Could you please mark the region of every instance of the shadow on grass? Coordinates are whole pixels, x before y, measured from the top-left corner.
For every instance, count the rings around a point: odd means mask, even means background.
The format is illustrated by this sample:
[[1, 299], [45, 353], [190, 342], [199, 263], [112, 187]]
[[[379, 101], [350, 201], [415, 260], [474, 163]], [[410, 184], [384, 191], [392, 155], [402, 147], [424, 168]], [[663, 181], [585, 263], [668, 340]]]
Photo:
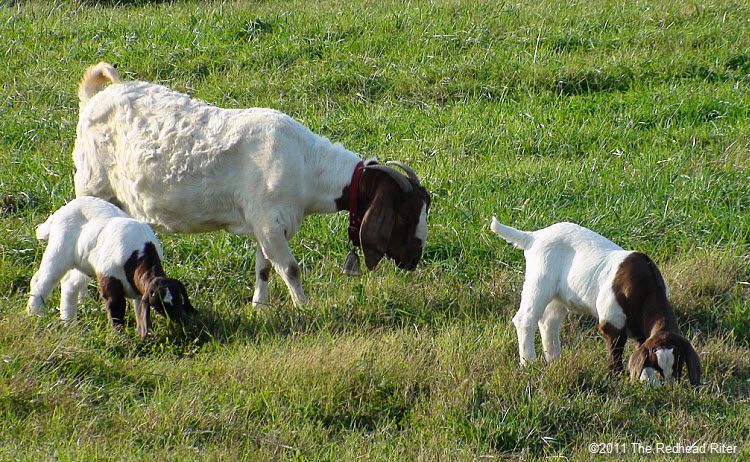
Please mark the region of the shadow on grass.
[[598, 69], [576, 72], [561, 76], [554, 81], [553, 90], [557, 93], [564, 96], [570, 96], [602, 92], [617, 91], [625, 91], [630, 87], [635, 79], [635, 75], [632, 70], [626, 68], [612, 69], [602, 71]]
[[289, 303], [255, 308], [248, 304], [232, 312], [219, 312], [210, 308], [201, 309], [182, 323], [168, 322], [161, 316], [151, 318], [153, 331], [138, 347], [139, 354], [154, 354], [167, 353], [181, 357], [196, 354], [207, 345], [262, 341], [303, 334], [308, 335], [323, 331], [339, 334], [373, 332], [410, 327], [430, 329], [460, 321], [481, 322], [496, 322], [510, 302], [506, 297], [498, 297], [482, 294], [476, 295], [472, 303], [448, 297], [420, 301], [416, 295], [405, 293], [359, 305], [351, 299], [344, 304], [310, 308], [298, 308]]
[[19, 192], [5, 192], [0, 195], [0, 214], [18, 214], [37, 207], [39, 202], [33, 193], [21, 191]]

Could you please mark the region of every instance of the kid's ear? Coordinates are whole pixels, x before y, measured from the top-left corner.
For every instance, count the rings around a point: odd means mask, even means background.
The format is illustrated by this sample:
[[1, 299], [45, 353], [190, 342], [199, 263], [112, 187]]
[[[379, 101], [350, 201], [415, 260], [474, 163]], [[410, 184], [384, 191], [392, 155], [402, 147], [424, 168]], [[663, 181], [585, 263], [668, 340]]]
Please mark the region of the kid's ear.
[[191, 303], [186, 289], [184, 285], [179, 281], [177, 281], [178, 287], [183, 299], [185, 313], [191, 315], [197, 313], [197, 310], [193, 307]]
[[700, 382], [702, 371], [700, 360], [697, 353], [688, 340], [681, 336], [675, 335], [674, 342], [677, 347], [680, 351], [681, 355], [685, 360], [688, 371], [688, 377], [692, 385], [696, 386], [700, 385]]
[[641, 373], [645, 365], [645, 363], [648, 357], [648, 349], [643, 345], [642, 345], [633, 351], [629, 360], [628, 366], [630, 381], [632, 384], [640, 380]]
[[136, 304], [136, 320], [137, 332], [141, 339], [145, 338], [148, 333], [150, 326], [150, 313], [151, 305], [149, 301], [148, 292], [143, 295], [139, 304]]

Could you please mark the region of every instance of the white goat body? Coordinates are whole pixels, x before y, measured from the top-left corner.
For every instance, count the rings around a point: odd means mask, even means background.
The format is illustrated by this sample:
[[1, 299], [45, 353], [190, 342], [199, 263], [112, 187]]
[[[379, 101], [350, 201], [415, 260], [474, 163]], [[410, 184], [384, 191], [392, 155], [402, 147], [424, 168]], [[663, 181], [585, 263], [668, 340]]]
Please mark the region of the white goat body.
[[644, 378], [655, 382], [653, 370], [643, 371], [649, 367], [662, 373], [666, 380], [679, 375], [683, 362], [687, 362], [691, 382], [699, 383], [700, 365], [695, 351], [681, 335], [671, 306], [667, 298], [667, 287], [657, 268], [647, 256], [638, 252], [625, 250], [597, 233], [572, 223], [558, 223], [534, 232], [525, 232], [500, 224], [493, 216], [491, 228], [498, 236], [524, 251], [526, 267], [520, 307], [513, 319], [518, 337], [521, 364], [536, 360], [534, 339], [537, 326], [540, 330], [545, 357], [549, 362], [560, 355], [560, 326], [569, 309], [595, 316], [607, 344], [611, 370], [622, 371], [622, 354], [627, 337], [634, 338], [640, 346], [633, 354], [641, 359], [637, 365], [631, 357], [631, 378]]
[[123, 321], [125, 298], [136, 299], [139, 333], [144, 337], [148, 330], [149, 308], [153, 304], [160, 313], [165, 310], [177, 319], [186, 311], [192, 311], [184, 286], [178, 281], [164, 277], [161, 265], [163, 251], [157, 237], [148, 225], [132, 218], [110, 203], [97, 198], [85, 196], [71, 201], [52, 214], [45, 222], [37, 227], [37, 238], [48, 241], [39, 269], [32, 278], [28, 308], [29, 315], [41, 315], [52, 290], [62, 281], [60, 317], [67, 321], [74, 319], [80, 302], [90, 278], [96, 277], [102, 297], [106, 300], [109, 313], [114, 325], [121, 325]]
[[595, 317], [601, 321], [609, 322], [619, 328], [624, 327], [626, 317], [613, 298], [611, 287], [613, 279], [623, 260], [632, 252], [626, 251], [597, 233], [572, 223], [559, 223], [534, 232], [524, 232], [501, 224], [494, 219], [491, 226], [494, 232], [518, 248], [524, 250], [526, 261], [526, 278], [523, 290], [535, 298], [544, 299], [553, 299], [562, 303], [569, 308]]
[[201, 232], [222, 228], [233, 232], [253, 234], [257, 230], [273, 229], [289, 236], [296, 232], [303, 217], [311, 212], [335, 212], [335, 200], [349, 181], [353, 170], [361, 158], [315, 134], [289, 116], [271, 109], [219, 109], [159, 85], [135, 81], [112, 85], [91, 98], [81, 111], [74, 154], [76, 169], [76, 193], [92, 195], [121, 203], [130, 215], [159, 229], [172, 232]]
[[156, 248], [159, 258], [163, 258], [163, 251], [156, 236], [149, 226], [130, 217], [124, 212], [106, 201], [92, 197], [80, 197], [61, 207], [42, 224], [37, 227], [37, 239], [48, 240], [40, 268], [32, 278], [28, 313], [40, 315], [44, 309], [44, 300], [62, 279], [64, 283], [61, 305], [61, 319], [66, 320], [74, 319], [80, 290], [73, 291], [70, 284], [75, 283], [76, 289], [83, 289], [89, 278], [107, 276], [115, 278], [123, 283], [125, 294], [129, 299], [139, 297], [138, 290], [129, 283], [124, 267], [133, 254], [141, 254], [146, 243], [152, 243]]

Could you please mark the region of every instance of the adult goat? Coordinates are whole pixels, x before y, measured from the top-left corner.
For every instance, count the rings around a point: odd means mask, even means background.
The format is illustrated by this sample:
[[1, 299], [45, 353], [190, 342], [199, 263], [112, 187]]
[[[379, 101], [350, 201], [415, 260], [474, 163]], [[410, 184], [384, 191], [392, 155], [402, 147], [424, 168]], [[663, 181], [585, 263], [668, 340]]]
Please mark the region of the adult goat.
[[289, 116], [269, 108], [220, 109], [157, 84], [139, 81], [122, 81], [112, 65], [103, 62], [86, 70], [79, 88], [80, 114], [74, 151], [76, 196], [93, 195], [115, 203], [132, 216], [162, 231], [189, 233], [223, 229], [256, 237], [256, 285], [253, 304], [268, 303], [268, 278], [271, 264], [283, 278], [296, 305], [302, 304], [306, 298], [300, 282], [300, 269], [288, 245], [306, 215], [350, 210], [350, 238], [363, 249], [366, 266], [372, 271], [384, 256], [392, 258], [400, 269], [415, 270], [425, 245], [430, 197], [414, 172], [403, 164], [396, 163], [406, 174], [372, 160], [364, 164], [358, 155], [316, 134]]

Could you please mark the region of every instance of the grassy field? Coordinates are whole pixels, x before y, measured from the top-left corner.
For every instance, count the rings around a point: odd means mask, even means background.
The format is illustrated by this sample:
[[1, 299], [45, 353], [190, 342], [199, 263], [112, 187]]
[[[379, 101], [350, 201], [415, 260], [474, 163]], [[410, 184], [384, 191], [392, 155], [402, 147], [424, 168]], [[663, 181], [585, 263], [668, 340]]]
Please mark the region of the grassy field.
[[[750, 245], [750, 4], [734, 1], [533, 1], [225, 2], [91, 1], [19, 2], [0, 0], [0, 221], [0, 460], [268, 460], [435, 460], [589, 458], [589, 443], [731, 444], [750, 457]], [[295, 310], [280, 279], [272, 276], [271, 307], [257, 311], [251, 304], [254, 276], [252, 240], [230, 234], [162, 235], [168, 272], [185, 281], [201, 316], [183, 329], [156, 318], [153, 336], [139, 342], [130, 312], [126, 333], [113, 333], [92, 287], [75, 326], [62, 326], [54, 310], [40, 320], [25, 316], [28, 285], [45, 246], [34, 239], [34, 227], [72, 197], [72, 150], [78, 113], [77, 85], [84, 68], [103, 59], [115, 64], [126, 78], [159, 82], [222, 107], [266, 106], [280, 109], [362, 156], [405, 161], [417, 171], [434, 198], [424, 262], [415, 273], [402, 273], [389, 263], [358, 279], [339, 273], [347, 248], [345, 214], [308, 218], [293, 243], [311, 303]], [[605, 347], [591, 319], [571, 315], [564, 325], [561, 360], [519, 369], [513, 317], [523, 277], [523, 255], [488, 232], [490, 214], [516, 227], [533, 230], [564, 219], [592, 228], [625, 247], [648, 252], [663, 270], [682, 327], [703, 359], [705, 384], [696, 390], [687, 383], [652, 389], [607, 376]]]

